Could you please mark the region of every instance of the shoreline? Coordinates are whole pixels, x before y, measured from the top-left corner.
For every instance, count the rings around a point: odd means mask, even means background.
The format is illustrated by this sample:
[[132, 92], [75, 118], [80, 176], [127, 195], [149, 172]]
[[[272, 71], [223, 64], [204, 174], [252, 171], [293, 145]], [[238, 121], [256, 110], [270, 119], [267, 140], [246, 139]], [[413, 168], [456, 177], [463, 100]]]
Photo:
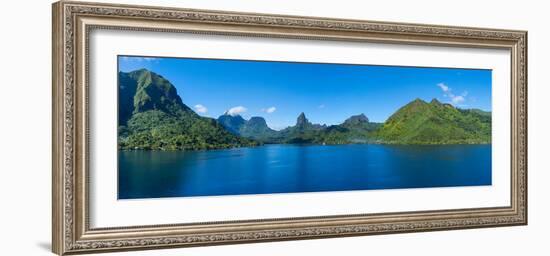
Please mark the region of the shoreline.
[[396, 146], [448, 146], [487, 145], [493, 145], [489, 142], [487, 143], [353, 143], [331, 144], [307, 143], [266, 143], [254, 146], [229, 147], [225, 148], [199, 149], [135, 149], [117, 149], [118, 152], [141, 151], [150, 151], [167, 152], [190, 151], [194, 152], [199, 151], [209, 151], [226, 150], [248, 148], [256, 148], [264, 146], [286, 145], [287, 146], [328, 146], [326, 147], [335, 146], [341, 146], [364, 145], [373, 145]]

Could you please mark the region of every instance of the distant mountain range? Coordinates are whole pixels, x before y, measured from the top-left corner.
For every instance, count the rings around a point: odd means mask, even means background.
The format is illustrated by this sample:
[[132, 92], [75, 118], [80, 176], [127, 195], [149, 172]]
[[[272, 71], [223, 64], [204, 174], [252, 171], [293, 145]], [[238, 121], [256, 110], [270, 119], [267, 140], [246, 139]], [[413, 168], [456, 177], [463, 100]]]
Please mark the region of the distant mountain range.
[[227, 113], [222, 114], [224, 115], [219, 116], [217, 120], [225, 129], [234, 134], [240, 136], [265, 143], [269, 143], [274, 142], [278, 140], [278, 132], [268, 127], [266, 122], [264, 118], [256, 116], [246, 120], [239, 115], [231, 115]]
[[246, 120], [239, 115], [230, 115], [226, 113], [217, 119], [220, 124], [233, 134], [264, 143], [306, 144], [337, 144], [366, 143], [375, 141], [371, 137], [371, 133], [381, 126], [381, 124], [369, 122], [368, 118], [363, 114], [352, 116], [339, 125], [332, 125], [330, 126], [311, 123], [303, 112], [298, 116], [295, 125], [284, 129], [280, 131], [276, 131], [268, 127], [264, 118], [260, 117], [253, 117], [249, 120]]
[[119, 72], [119, 120], [118, 137], [120, 149], [183, 150], [209, 149], [253, 146], [265, 143], [324, 144], [376, 143], [399, 144], [468, 144], [491, 143], [491, 113], [475, 109], [459, 109], [449, 104], [444, 104], [434, 99], [430, 103], [417, 99], [399, 109], [384, 124], [372, 122], [363, 114], [352, 116], [340, 124], [330, 126], [311, 123], [303, 112], [298, 116], [295, 125], [279, 131], [269, 128], [263, 117], [255, 116], [247, 120], [239, 115], [224, 114], [215, 119], [200, 116], [183, 103], [174, 86], [160, 75], [145, 69], [130, 72]]

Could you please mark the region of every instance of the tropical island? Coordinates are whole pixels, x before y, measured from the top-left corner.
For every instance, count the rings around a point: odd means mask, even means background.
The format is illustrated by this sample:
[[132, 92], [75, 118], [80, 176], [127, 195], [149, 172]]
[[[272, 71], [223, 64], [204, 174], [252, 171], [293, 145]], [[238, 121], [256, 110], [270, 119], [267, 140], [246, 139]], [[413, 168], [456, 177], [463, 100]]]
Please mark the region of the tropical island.
[[415, 99], [397, 110], [383, 123], [372, 122], [363, 114], [353, 115], [336, 125], [315, 124], [309, 121], [303, 112], [297, 117], [295, 125], [281, 130], [270, 129], [264, 117], [254, 116], [247, 120], [241, 116], [226, 112], [216, 119], [201, 116], [184, 104], [176, 89], [172, 83], [160, 75], [145, 69], [118, 73], [119, 84], [118, 147], [122, 150], [199, 150], [257, 146], [264, 144], [320, 144], [324, 145], [343, 144], [466, 144], [491, 144], [491, 113], [477, 109], [461, 109], [434, 99], [429, 102], [419, 99]]

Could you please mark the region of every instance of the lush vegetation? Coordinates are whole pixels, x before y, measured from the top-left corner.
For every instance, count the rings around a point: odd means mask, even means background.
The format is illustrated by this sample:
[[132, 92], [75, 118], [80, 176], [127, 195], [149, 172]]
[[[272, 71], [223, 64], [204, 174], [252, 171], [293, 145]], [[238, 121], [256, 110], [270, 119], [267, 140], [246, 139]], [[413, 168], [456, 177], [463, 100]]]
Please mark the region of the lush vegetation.
[[401, 144], [482, 144], [491, 143], [491, 113], [476, 109], [459, 109], [449, 104], [444, 104], [434, 99], [429, 103], [417, 98], [397, 111], [383, 124], [370, 122], [366, 116], [362, 114], [350, 117], [341, 124], [328, 126], [310, 123], [303, 112], [297, 119], [296, 125], [277, 131], [269, 129], [261, 117], [261, 128], [249, 129], [249, 123], [252, 119], [248, 121], [239, 116], [223, 115], [217, 120], [227, 129], [237, 135], [266, 143], [313, 144], [341, 144], [364, 143]]
[[371, 134], [378, 126], [378, 124], [369, 122], [365, 115], [362, 114], [348, 118], [345, 122], [339, 125], [333, 125], [329, 126], [310, 123], [302, 112], [298, 118], [295, 126], [287, 128], [281, 131], [281, 142], [286, 143], [304, 143], [327, 144], [340, 144], [363, 143], [367, 143], [371, 141]]
[[400, 144], [474, 144], [491, 143], [491, 113], [478, 110], [464, 110], [458, 109], [449, 104], [444, 104], [434, 99], [429, 103], [419, 99], [418, 98], [400, 109], [389, 118], [380, 129], [376, 131], [373, 135], [379, 143]]
[[277, 131], [270, 129], [263, 118], [259, 117], [253, 117], [249, 120], [245, 120], [239, 115], [233, 116], [225, 114], [218, 118], [218, 122], [228, 130], [237, 135], [265, 143], [304, 144], [336, 144], [367, 143], [371, 141], [371, 133], [378, 128], [380, 124], [370, 122], [364, 114], [353, 116], [348, 119], [342, 124], [329, 126], [316, 124], [312, 124], [306, 117], [303, 112], [297, 117], [296, 125]]
[[120, 72], [119, 77], [120, 92], [119, 97], [119, 113], [118, 144], [120, 149], [172, 150], [191, 150], [225, 148], [259, 145], [257, 142], [234, 135], [224, 129], [216, 120], [199, 116], [182, 102], [175, 89], [167, 80], [152, 72], [145, 70], [140, 70], [128, 73]]
[[311, 144], [385, 143], [390, 144], [470, 144], [491, 143], [491, 113], [475, 109], [458, 109], [449, 104], [444, 104], [434, 99], [430, 103], [417, 99], [399, 109], [383, 124], [370, 122], [364, 114], [353, 116], [338, 125], [329, 126], [311, 123], [303, 112], [299, 115], [294, 126], [288, 127], [280, 131], [276, 131], [268, 127], [264, 118], [256, 117], [246, 120], [240, 116], [225, 114], [216, 119], [201, 117], [183, 103], [174, 86], [161, 76], [144, 69], [127, 73], [119, 72], [119, 113], [118, 144], [120, 149], [173, 150], [189, 150], [212, 149], [253, 146], [265, 143]]

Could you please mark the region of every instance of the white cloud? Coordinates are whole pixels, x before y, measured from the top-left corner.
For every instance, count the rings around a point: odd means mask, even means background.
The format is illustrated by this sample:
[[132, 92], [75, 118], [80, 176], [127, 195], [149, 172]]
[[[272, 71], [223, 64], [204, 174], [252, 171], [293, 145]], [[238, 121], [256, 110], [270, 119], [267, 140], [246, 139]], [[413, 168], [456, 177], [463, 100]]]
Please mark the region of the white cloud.
[[450, 87], [443, 83], [438, 83], [437, 86], [443, 91], [444, 97], [450, 98], [450, 100], [454, 105], [460, 104], [466, 101], [466, 96], [468, 95], [468, 91], [464, 91], [461, 95], [455, 95]]
[[235, 106], [237, 107], [233, 107], [226, 111], [226, 113], [232, 116], [236, 116], [247, 111], [247, 108], [246, 108], [242, 106]]
[[201, 104], [198, 104], [194, 106], [197, 113], [207, 113], [208, 111], [207, 107], [205, 107], [205, 106]]
[[276, 111], [276, 107], [272, 106], [272, 107], [261, 109], [261, 111], [271, 114], [269, 113], [272, 113]]
[[437, 86], [441, 88], [443, 92], [448, 92], [450, 90], [448, 86], [443, 83], [438, 83]]
[[322, 109], [326, 107], [324, 106], [326, 105], [322, 104], [317, 107], [320, 109]]
[[453, 103], [454, 104], [459, 104], [465, 101], [465, 98], [462, 96], [454, 96], [456, 97], [452, 97], [451, 100]]

